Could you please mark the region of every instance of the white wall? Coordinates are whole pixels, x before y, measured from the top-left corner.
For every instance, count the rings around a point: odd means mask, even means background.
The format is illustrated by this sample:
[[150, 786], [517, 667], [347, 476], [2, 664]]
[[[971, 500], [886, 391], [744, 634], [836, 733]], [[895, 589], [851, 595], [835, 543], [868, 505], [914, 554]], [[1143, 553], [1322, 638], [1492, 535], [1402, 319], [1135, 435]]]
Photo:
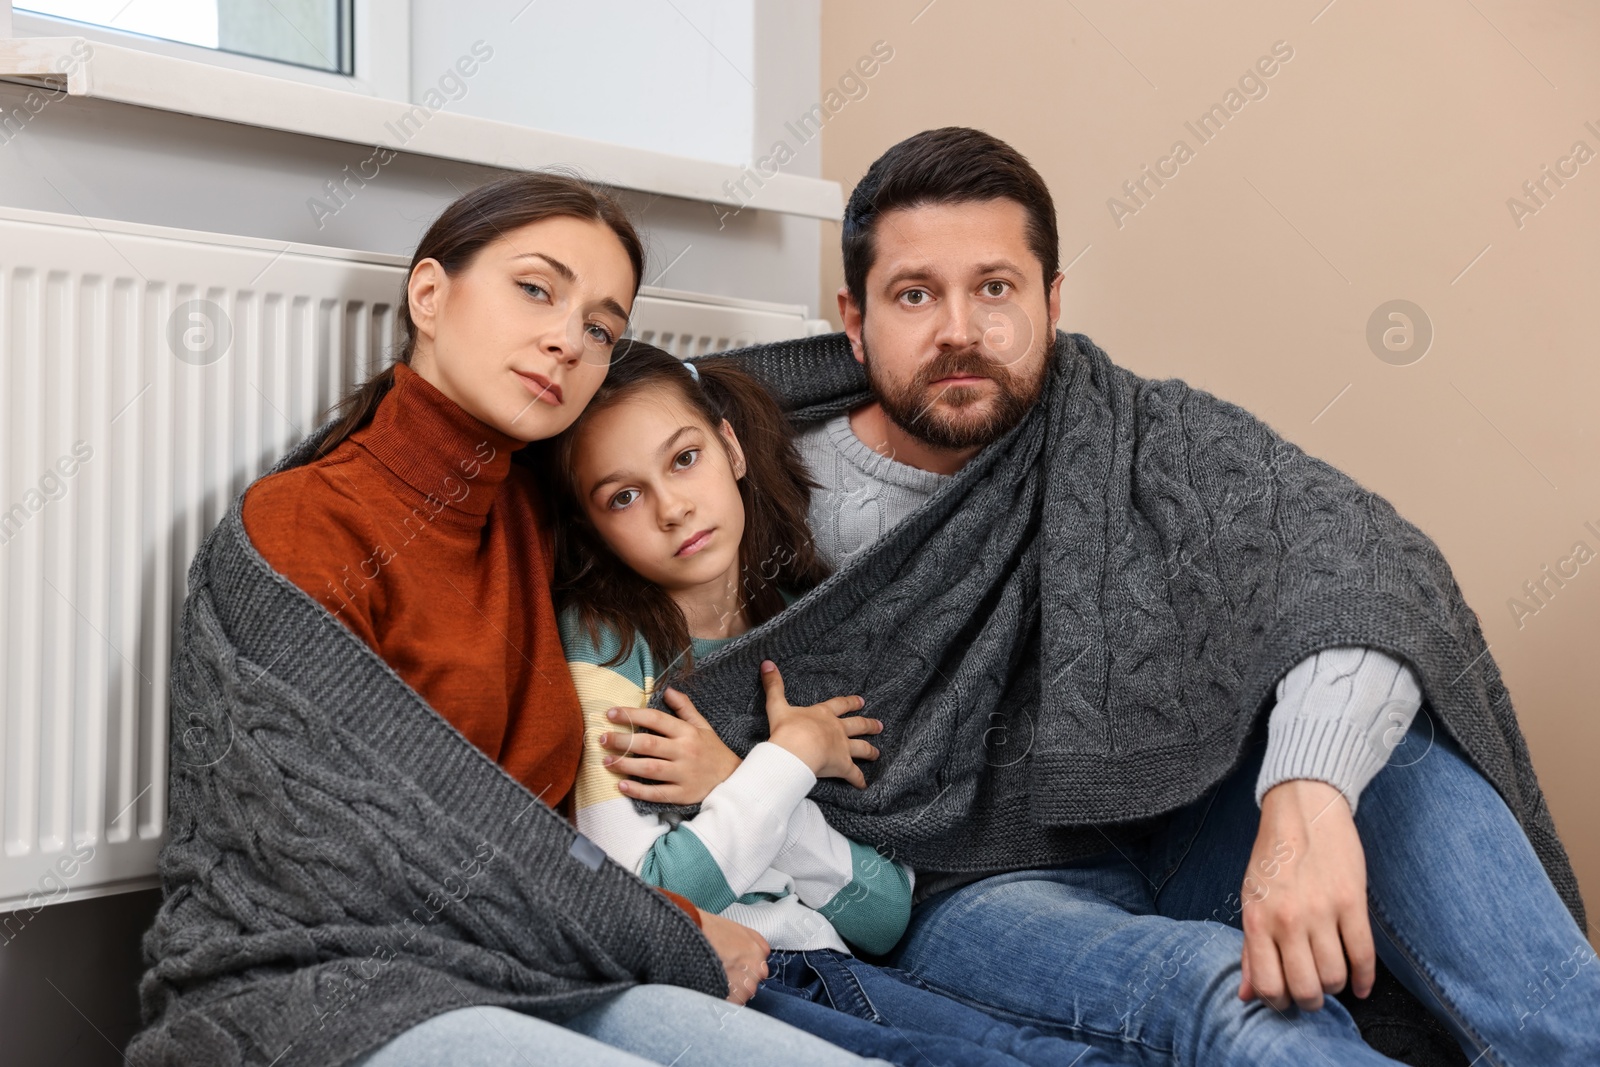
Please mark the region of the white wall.
[[[815, 105], [819, 94], [820, 0], [477, 0], [411, 0], [411, 80], [413, 101], [434, 90], [478, 41], [493, 49], [492, 58], [478, 65], [462, 96], [446, 105], [453, 111], [652, 150], [736, 164], [748, 164], [767, 151], [785, 120]], [[819, 268], [818, 222], [748, 210], [732, 215], [706, 205], [649, 196], [627, 196], [650, 246], [647, 280], [670, 287], [807, 305], [817, 315], [814, 278]], [[821, 176], [820, 149], [813, 144], [784, 168], [797, 175]]]
[[783, 167], [784, 172], [809, 177], [822, 177], [821, 141], [820, 136], [801, 146], [785, 124], [807, 113], [821, 98], [821, 42], [820, 38], [821, 0], [756, 0], [755, 51], [756, 84], [754, 97], [752, 159], [758, 159], [771, 152], [775, 140], [786, 140], [796, 149], [794, 159]]
[[[756, 89], [755, 28], [757, 0], [536, 0], [412, 0], [412, 99], [434, 84], [477, 39], [489, 43], [495, 53], [460, 108], [465, 113], [594, 139], [733, 164], [750, 162]], [[813, 14], [810, 33], [816, 41], [818, 18]]]

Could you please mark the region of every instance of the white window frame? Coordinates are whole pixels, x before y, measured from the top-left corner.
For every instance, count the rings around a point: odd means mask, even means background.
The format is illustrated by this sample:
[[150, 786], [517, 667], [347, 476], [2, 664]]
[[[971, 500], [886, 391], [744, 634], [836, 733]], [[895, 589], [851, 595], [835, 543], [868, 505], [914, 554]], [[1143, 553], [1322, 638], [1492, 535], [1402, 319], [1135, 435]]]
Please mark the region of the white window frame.
[[408, 101], [410, 97], [410, 0], [354, 0], [353, 23], [354, 75], [343, 75], [273, 60], [152, 37], [21, 10], [13, 10], [13, 0], [0, 0], [0, 37], [82, 37], [94, 42], [116, 45], [187, 60], [386, 99]]

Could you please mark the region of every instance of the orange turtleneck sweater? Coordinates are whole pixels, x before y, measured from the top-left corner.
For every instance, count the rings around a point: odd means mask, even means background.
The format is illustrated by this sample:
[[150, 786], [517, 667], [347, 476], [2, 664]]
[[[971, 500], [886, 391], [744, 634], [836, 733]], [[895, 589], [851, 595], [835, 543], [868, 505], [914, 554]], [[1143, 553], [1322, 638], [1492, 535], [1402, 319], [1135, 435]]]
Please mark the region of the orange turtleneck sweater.
[[[396, 364], [394, 384], [369, 423], [320, 459], [258, 480], [246, 493], [242, 515], [246, 531], [267, 562], [343, 621], [462, 734], [548, 805], [567, 813], [582, 751], [583, 715], [562, 648], [551, 598], [551, 534], [532, 473], [511, 463], [511, 453], [524, 444], [480, 422], [405, 364]], [[699, 925], [702, 917], [690, 900], [662, 890]]]
[[561, 646], [551, 598], [551, 535], [532, 473], [511, 463], [512, 452], [523, 445], [466, 412], [413, 370], [402, 364], [371, 422], [319, 460], [264, 478], [250, 488], [242, 507], [245, 529], [265, 559], [358, 634], [419, 694], [473, 743], [553, 808], [565, 808], [582, 752], [583, 717]]

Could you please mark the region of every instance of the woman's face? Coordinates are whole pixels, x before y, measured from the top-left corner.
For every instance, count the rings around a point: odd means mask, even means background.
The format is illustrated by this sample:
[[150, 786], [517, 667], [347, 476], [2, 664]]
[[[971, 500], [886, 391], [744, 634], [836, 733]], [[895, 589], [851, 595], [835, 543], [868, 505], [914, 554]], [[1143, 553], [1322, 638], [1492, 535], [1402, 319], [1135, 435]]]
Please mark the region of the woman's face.
[[718, 436], [674, 388], [631, 395], [589, 415], [572, 445], [574, 486], [588, 518], [610, 549], [636, 574], [674, 594], [739, 579], [739, 547], [746, 519], [737, 481], [745, 472], [745, 460], [732, 427], [723, 419]]
[[552, 437], [571, 425], [605, 378], [613, 346], [626, 328], [636, 283], [632, 264], [619, 238], [604, 222], [556, 216], [508, 232], [481, 249], [465, 269], [451, 276], [432, 258], [416, 264], [408, 285], [409, 309], [418, 334], [410, 367], [470, 414], [511, 437], [526, 442]]

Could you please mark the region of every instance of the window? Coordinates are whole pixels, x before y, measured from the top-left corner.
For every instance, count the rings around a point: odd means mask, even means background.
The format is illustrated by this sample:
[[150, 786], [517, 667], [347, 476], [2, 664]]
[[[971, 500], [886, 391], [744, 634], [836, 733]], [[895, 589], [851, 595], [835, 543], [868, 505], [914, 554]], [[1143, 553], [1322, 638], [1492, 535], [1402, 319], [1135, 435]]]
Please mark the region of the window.
[[37, 14], [98, 27], [348, 76], [356, 74], [353, 40], [355, 0], [13, 0], [16, 12]]

